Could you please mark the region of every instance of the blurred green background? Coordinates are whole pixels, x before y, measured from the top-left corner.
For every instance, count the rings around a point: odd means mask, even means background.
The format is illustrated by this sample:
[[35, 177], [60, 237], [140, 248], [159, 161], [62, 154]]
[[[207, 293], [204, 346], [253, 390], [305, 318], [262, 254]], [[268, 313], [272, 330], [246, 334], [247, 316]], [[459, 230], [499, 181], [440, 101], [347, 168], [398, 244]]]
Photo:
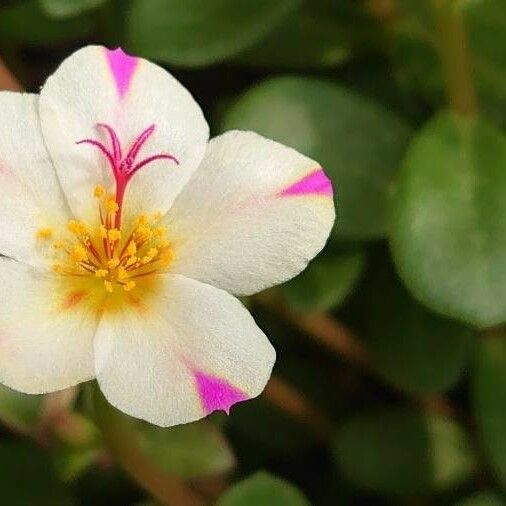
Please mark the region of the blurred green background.
[[[251, 129], [294, 147], [322, 163], [335, 185], [338, 218], [328, 246], [303, 274], [279, 288], [244, 300], [279, 352], [273, 378], [261, 398], [235, 407], [230, 417], [218, 414], [194, 424], [164, 430], [128, 418], [109, 407], [92, 384], [49, 396], [26, 396], [0, 387], [0, 501], [7, 506], [149, 505], [204, 506], [406, 505], [506, 506], [506, 87], [506, 0], [2, 0], [0, 4], [0, 57], [24, 89], [36, 92], [62, 59], [84, 44], [100, 43], [151, 59], [169, 69], [195, 96], [204, 109], [214, 135], [231, 128]], [[5, 89], [14, 84], [0, 68], [0, 85]]]

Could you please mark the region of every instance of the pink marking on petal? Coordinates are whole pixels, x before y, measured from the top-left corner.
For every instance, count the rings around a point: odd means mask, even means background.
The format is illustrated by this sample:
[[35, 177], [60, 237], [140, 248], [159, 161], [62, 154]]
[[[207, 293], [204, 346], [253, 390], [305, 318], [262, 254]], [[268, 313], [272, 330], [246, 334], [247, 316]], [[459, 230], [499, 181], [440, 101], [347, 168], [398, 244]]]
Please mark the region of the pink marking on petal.
[[120, 47], [114, 50], [106, 49], [106, 56], [110, 69], [115, 81], [118, 93], [122, 99], [125, 96], [130, 86], [134, 74], [139, 62], [139, 59], [126, 54]]
[[197, 385], [203, 408], [207, 415], [217, 410], [223, 410], [228, 414], [233, 404], [244, 401], [248, 399], [247, 395], [235, 387], [231, 385], [226, 381], [206, 374], [200, 371], [193, 371]]
[[278, 196], [298, 196], [314, 194], [318, 195], [329, 196], [333, 196], [333, 191], [331, 182], [322, 169], [317, 169], [285, 189], [278, 193]]

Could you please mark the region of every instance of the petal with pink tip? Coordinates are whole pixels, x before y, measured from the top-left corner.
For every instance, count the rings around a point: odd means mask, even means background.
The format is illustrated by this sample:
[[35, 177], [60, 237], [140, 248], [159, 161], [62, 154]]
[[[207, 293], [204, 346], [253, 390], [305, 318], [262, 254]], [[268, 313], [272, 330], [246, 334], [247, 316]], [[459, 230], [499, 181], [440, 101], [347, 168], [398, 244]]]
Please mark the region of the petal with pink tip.
[[106, 57], [113, 77], [115, 81], [118, 93], [122, 99], [125, 96], [129, 89], [136, 69], [139, 62], [139, 59], [126, 54], [121, 48], [114, 49], [116, 50], [105, 49]]
[[176, 275], [160, 275], [158, 293], [155, 297], [143, 299], [142, 309], [136, 310], [136, 306], [125, 307], [121, 314], [104, 316], [99, 326], [95, 341], [95, 370], [100, 387], [111, 404], [128, 414], [162, 426], [170, 426], [197, 420], [216, 410], [228, 411], [233, 404], [259, 395], [270, 377], [275, 358], [275, 351], [248, 312], [237, 299], [223, 291], [202, 283]]
[[285, 197], [292, 196], [319, 195], [331, 197], [333, 194], [332, 185], [330, 180], [322, 169], [317, 169], [291, 185], [282, 191], [278, 194]]
[[197, 383], [199, 393], [205, 413], [208, 414], [218, 410], [222, 410], [229, 414], [231, 407], [235, 404], [249, 399], [243, 392], [231, 385], [226, 381], [206, 374], [201, 371], [194, 371], [194, 375]]
[[290, 279], [304, 269], [308, 263], [325, 245], [335, 218], [335, 214], [330, 182], [316, 162], [292, 149], [251, 132], [232, 131], [219, 136], [211, 141], [201, 166], [177, 199], [166, 218], [176, 256], [172, 271], [240, 295], [248, 295]]
[[139, 160], [162, 154], [174, 156], [180, 163], [177, 167], [170, 160], [160, 158], [145, 166], [134, 176], [127, 189], [125, 207], [126, 217], [142, 213], [165, 212], [170, 206], [199, 164], [205, 152], [209, 134], [209, 128], [200, 108], [191, 95], [178, 81], [162, 68], [146, 60], [129, 56], [119, 49], [112, 51], [100, 46], [87, 46], [68, 57], [47, 81], [41, 90], [39, 110], [44, 138], [68, 201], [76, 216], [86, 220], [96, 216], [96, 204], [91, 197], [93, 189], [99, 183], [110, 192], [114, 192], [114, 179], [108, 161], [102, 152], [86, 144], [75, 144], [84, 139], [92, 139], [105, 145], [110, 143], [109, 133], [101, 125], [110, 126], [117, 135], [126, 155], [141, 133], [152, 125], [156, 126], [153, 133], [142, 147]]

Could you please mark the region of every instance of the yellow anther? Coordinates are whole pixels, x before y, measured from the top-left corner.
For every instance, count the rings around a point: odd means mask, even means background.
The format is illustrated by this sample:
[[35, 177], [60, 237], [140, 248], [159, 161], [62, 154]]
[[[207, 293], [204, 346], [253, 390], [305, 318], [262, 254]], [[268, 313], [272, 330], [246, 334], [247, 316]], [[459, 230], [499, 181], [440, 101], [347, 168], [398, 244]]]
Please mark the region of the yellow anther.
[[153, 259], [153, 257], [149, 256], [144, 256], [143, 258], [142, 256], [141, 263], [145, 265], [146, 264], [152, 261]]
[[53, 236], [53, 231], [52, 229], [48, 227], [49, 228], [42, 228], [38, 230], [36, 235], [37, 239], [42, 240], [48, 240], [52, 238]]
[[171, 249], [164, 251], [160, 256], [160, 260], [163, 265], [167, 265], [173, 261], [175, 257], [175, 255], [172, 249]]
[[127, 250], [126, 250], [129, 256], [133, 256], [136, 254], [137, 250], [137, 246], [135, 242], [133, 241], [131, 241], [128, 245]]
[[88, 259], [88, 255], [86, 249], [81, 245], [75, 245], [73, 249], [72, 257], [77, 263], [82, 262]]
[[113, 242], [117, 241], [121, 239], [121, 231], [117, 229], [113, 228], [108, 231], [108, 236], [109, 240]]
[[74, 220], [70, 220], [67, 225], [69, 231], [75, 234], [76, 235], [80, 236], [84, 235], [88, 233], [88, 226], [85, 224], [81, 222]]
[[95, 271], [95, 276], [99, 278], [103, 278], [106, 277], [109, 271], [104, 269], [99, 269]]
[[138, 258], [136, 256], [132, 256], [127, 260], [126, 265], [126, 267], [129, 267], [137, 263], [138, 262]]
[[143, 214], [142, 214], [135, 220], [135, 224], [138, 226], [147, 224], [148, 220], [148, 219], [147, 215]]
[[117, 257], [111, 259], [107, 262], [107, 266], [110, 268], [108, 269], [114, 269], [119, 265], [120, 261]]
[[119, 208], [119, 206], [115, 199], [114, 198], [110, 198], [106, 201], [105, 206], [106, 208], [109, 213], [114, 213], [118, 212]]
[[141, 241], [146, 241], [151, 239], [153, 234], [152, 229], [147, 225], [142, 224], [137, 227], [137, 228], [135, 232], [136, 237]]
[[95, 186], [93, 194], [95, 198], [100, 198], [104, 196], [106, 192], [105, 188], [101, 185], [96, 185], [98, 186]]
[[128, 292], [129, 291], [131, 291], [134, 287], [135, 289], [136, 283], [134, 281], [130, 281], [123, 285], [123, 289]]
[[170, 246], [170, 242], [166, 239], [161, 239], [158, 244], [159, 248], [164, 249]]
[[150, 258], [155, 258], [158, 254], [159, 253], [157, 248], [150, 248], [147, 254], [147, 256], [152, 257]]
[[52, 267], [53, 271], [59, 274], [63, 274], [64, 270], [64, 266], [60, 264], [54, 264]]
[[166, 227], [162, 226], [157, 226], [153, 231], [154, 238], [155, 237], [163, 237], [166, 235], [167, 231]]
[[105, 280], [104, 283], [105, 290], [110, 293], [114, 292], [113, 291], [113, 286], [111, 281]]
[[103, 225], [101, 225], [99, 229], [100, 235], [102, 239], [106, 239], [108, 234], [106, 227]]
[[121, 266], [119, 266], [117, 271], [116, 276], [118, 280], [122, 280], [123, 279], [127, 276], [127, 272], [125, 268]]

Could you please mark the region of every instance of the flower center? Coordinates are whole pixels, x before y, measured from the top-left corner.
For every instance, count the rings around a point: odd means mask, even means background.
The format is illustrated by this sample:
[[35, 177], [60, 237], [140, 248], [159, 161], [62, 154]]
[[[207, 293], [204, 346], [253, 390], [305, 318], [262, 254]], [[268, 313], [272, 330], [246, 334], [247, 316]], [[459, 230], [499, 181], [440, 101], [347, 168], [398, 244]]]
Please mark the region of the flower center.
[[[93, 193], [98, 202], [100, 222], [95, 228], [82, 221], [69, 220], [66, 233], [52, 243], [56, 258], [52, 269], [62, 276], [97, 278], [107, 293], [113, 293], [116, 287], [129, 292], [136, 287], [138, 279], [155, 273], [167, 267], [175, 257], [170, 243], [167, 239], [167, 229], [159, 225], [160, 215], [139, 215], [127, 232], [121, 229], [123, 201], [127, 185], [138, 171], [153, 161], [164, 159], [180, 164], [174, 156], [167, 154], [159, 154], [137, 161], [138, 155], [142, 147], [155, 130], [154, 124], [144, 130], [134, 142], [125, 157], [115, 131], [108, 125], [98, 123], [97, 127], [106, 130], [111, 143], [111, 150], [99, 141], [91, 139], [80, 140], [77, 144], [88, 144], [97, 147], [106, 158], [114, 175], [116, 186], [114, 195], [108, 195], [104, 187], [100, 185], [96, 186]], [[37, 239], [43, 242], [53, 241], [54, 235], [52, 229], [44, 227], [37, 232]]]

